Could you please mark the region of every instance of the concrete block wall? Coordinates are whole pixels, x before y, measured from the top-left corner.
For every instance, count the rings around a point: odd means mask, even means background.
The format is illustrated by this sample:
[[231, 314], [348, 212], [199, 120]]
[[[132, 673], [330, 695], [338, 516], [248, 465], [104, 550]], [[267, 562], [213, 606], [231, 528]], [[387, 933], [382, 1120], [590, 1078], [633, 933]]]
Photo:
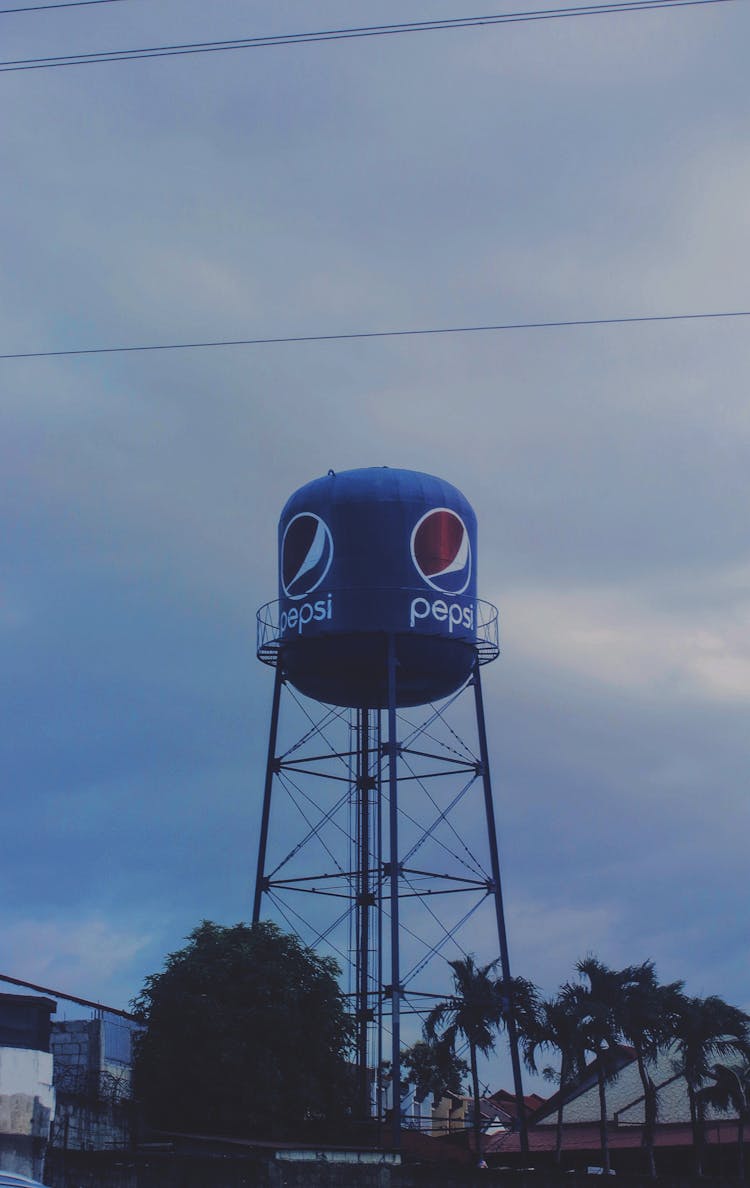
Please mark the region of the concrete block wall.
[[102, 1044], [101, 1040], [102, 1024], [100, 1019], [53, 1022], [51, 1031], [50, 1046], [55, 1062], [56, 1070], [82, 1070], [88, 1072], [98, 1072], [101, 1066], [102, 1052]]
[[51, 1045], [55, 1067], [55, 1082], [58, 1093], [58, 1111], [52, 1139], [54, 1147], [69, 1150], [100, 1150], [123, 1149], [131, 1144], [131, 1068], [119, 1061], [107, 1060], [105, 1044], [105, 1028], [103, 1019], [96, 1019], [55, 1022], [52, 1026]]

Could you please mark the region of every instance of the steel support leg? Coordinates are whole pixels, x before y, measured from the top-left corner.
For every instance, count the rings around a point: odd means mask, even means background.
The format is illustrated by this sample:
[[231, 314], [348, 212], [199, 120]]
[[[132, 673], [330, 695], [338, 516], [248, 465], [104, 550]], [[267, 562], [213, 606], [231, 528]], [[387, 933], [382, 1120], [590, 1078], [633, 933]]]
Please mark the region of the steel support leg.
[[269, 824], [272, 789], [276, 758], [275, 752], [276, 748], [281, 691], [284, 679], [281, 667], [277, 665], [275, 672], [275, 678], [267, 758], [265, 782], [256, 877], [252, 919], [253, 924], [259, 923], [265, 876], [265, 863]]
[[394, 637], [389, 635], [387, 660], [388, 670], [388, 738], [387, 749], [389, 761], [389, 832], [391, 953], [392, 1041], [391, 1069], [392, 1081], [392, 1144], [399, 1149], [401, 1140], [401, 1105], [400, 1090], [401, 1070], [400, 1047], [400, 1002], [401, 998], [399, 944], [399, 890], [400, 868], [398, 853], [398, 780], [397, 759], [398, 753], [396, 703], [396, 650]]
[[487, 829], [490, 852], [496, 918], [503, 979], [508, 989], [509, 1003], [508, 1007], [507, 1026], [512, 1065], [521, 1149], [523, 1153], [528, 1153], [528, 1137], [518, 1043], [518, 1034], [515, 1015], [501, 883], [496, 827], [491, 782], [487, 741], [479, 663], [476, 663], [473, 680]]
[[371, 822], [370, 817], [372, 780], [370, 774], [371, 747], [370, 742], [370, 711], [365, 708], [357, 711], [357, 836], [358, 866], [356, 891], [357, 949], [356, 980], [356, 1006], [358, 1105], [359, 1114], [363, 1121], [370, 1118], [370, 1108], [368, 1074], [368, 1048], [369, 1026], [372, 1016], [370, 1008], [370, 919], [373, 900], [371, 889]]

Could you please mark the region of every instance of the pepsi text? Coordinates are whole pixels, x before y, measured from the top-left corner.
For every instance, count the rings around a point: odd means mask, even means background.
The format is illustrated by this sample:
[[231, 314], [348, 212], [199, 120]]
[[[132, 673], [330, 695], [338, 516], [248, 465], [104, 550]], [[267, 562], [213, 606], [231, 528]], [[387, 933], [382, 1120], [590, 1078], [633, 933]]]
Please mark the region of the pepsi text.
[[289, 630], [296, 630], [300, 635], [305, 625], [313, 621], [320, 622], [332, 619], [333, 615], [332, 595], [329, 593], [326, 599], [320, 599], [313, 602], [306, 602], [299, 606], [294, 606], [281, 612], [279, 627], [279, 634], [284, 635]]
[[449, 634], [453, 633], [454, 627], [474, 631], [474, 610], [473, 605], [463, 607], [456, 603], [448, 604], [444, 599], [436, 599], [431, 602], [425, 597], [419, 596], [412, 600], [410, 610], [410, 628], [414, 628], [417, 622], [430, 618], [440, 623], [447, 623]]

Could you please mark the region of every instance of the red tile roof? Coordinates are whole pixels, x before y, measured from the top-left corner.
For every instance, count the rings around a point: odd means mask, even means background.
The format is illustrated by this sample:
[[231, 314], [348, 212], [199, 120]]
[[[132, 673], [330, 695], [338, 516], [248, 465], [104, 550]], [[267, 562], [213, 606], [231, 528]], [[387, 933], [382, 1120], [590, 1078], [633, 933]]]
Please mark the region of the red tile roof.
[[[501, 1088], [485, 1100], [491, 1102], [511, 1118], [515, 1119], [517, 1114], [515, 1093]], [[523, 1101], [528, 1115], [533, 1113], [545, 1104], [546, 1099], [535, 1093], [525, 1095]]]

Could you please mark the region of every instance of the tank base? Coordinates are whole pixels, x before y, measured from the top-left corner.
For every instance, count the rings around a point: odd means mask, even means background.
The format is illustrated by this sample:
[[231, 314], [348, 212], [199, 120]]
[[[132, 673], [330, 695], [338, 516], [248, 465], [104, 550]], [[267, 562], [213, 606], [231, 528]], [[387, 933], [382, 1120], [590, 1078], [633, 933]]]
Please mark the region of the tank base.
[[[306, 639], [294, 644], [281, 645], [279, 661], [286, 678], [300, 693], [317, 701], [344, 707], [379, 709], [388, 706], [387, 655], [387, 636], [357, 634]], [[395, 635], [396, 663], [396, 706], [402, 708], [426, 704], [450, 696], [469, 678], [476, 661], [477, 649], [475, 644], [462, 640], [440, 639], [438, 648], [431, 636]]]

